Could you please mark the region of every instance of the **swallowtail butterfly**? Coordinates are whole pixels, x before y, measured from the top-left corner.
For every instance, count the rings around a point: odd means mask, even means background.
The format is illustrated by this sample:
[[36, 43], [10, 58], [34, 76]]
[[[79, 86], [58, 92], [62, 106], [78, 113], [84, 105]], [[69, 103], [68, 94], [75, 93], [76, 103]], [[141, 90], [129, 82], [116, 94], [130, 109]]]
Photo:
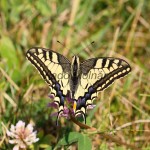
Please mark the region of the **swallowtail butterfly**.
[[67, 58], [60, 54], [51, 50], [43, 48], [35, 47], [28, 50], [26, 54], [27, 59], [32, 63], [39, 72], [42, 77], [47, 83], [54, 97], [54, 102], [59, 106], [57, 120], [63, 111], [64, 109], [64, 104], [65, 98], [69, 90], [71, 97], [74, 102], [73, 108], [75, 116], [82, 114], [86, 124], [86, 111], [87, 107], [93, 104], [93, 100], [97, 97], [99, 92], [105, 89], [112, 84], [115, 80], [120, 78], [128, 74], [131, 70], [130, 65], [124, 60], [119, 58], [105, 57], [92, 58], [87, 60], [82, 63], [79, 62], [79, 56], [72, 56], [72, 63]]

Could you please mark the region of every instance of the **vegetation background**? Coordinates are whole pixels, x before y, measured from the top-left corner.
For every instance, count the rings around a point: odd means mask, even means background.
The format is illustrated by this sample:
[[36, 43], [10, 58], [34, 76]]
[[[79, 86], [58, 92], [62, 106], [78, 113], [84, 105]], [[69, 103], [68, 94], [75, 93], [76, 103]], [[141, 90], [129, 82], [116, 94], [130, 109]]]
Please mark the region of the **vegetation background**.
[[[0, 0], [0, 118], [1, 122], [0, 127], [0, 150], [11, 150], [13, 146], [8, 143], [8, 138], [6, 135], [5, 127], [10, 127], [10, 124], [14, 124], [20, 120], [34, 123], [40, 139], [37, 143], [29, 147], [29, 149], [39, 150], [44, 149], [77, 149], [82, 150], [86, 149], [115, 150], [130, 150], [135, 149], [150, 150], [150, 32], [150, 1], [146, 0], [120, 0], [116, 1], [112, 0], [69, 0], [37, 0], [33, 1], [29, 0], [24, 1], [16, 0]], [[72, 55], [78, 53], [82, 61], [91, 57], [106, 56], [118, 57], [127, 60], [132, 67], [132, 72], [123, 79], [117, 81], [105, 91], [101, 92], [95, 103], [98, 106], [87, 114], [87, 124], [97, 130], [87, 129], [82, 129], [71, 121], [61, 117], [59, 128], [55, 126], [55, 122], [56, 118], [50, 116], [55, 110], [46, 106], [52, 100], [48, 97], [49, 89], [36, 70], [25, 58], [25, 54], [30, 47], [37, 46], [49, 48], [62, 54], [71, 59]], [[64, 44], [66, 48], [59, 44], [57, 40]], [[94, 45], [89, 45], [92, 41], [96, 41]]]

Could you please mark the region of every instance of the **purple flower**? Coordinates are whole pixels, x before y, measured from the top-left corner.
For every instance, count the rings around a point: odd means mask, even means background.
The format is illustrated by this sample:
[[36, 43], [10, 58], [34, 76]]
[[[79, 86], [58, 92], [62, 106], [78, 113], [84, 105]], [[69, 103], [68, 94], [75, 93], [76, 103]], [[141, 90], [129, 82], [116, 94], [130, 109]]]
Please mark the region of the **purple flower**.
[[69, 96], [66, 97], [67, 102], [73, 104], [74, 100]]
[[93, 104], [92, 105], [88, 105], [87, 108], [88, 109], [90, 110], [95, 108], [97, 106]]
[[65, 106], [62, 114], [60, 115], [63, 117], [65, 117], [69, 119], [71, 114], [73, 115], [74, 113], [72, 109], [69, 109]]
[[51, 107], [57, 109], [58, 107], [58, 106], [55, 102], [52, 102], [48, 103], [47, 107]]
[[[73, 111], [74, 105], [74, 101], [75, 103], [74, 99], [72, 99], [69, 95], [67, 96], [66, 97], [66, 102], [65, 100], [66, 103], [63, 109], [63, 113], [62, 111], [59, 116], [62, 117], [66, 117], [64, 118], [70, 119], [70, 115], [74, 116], [75, 114], [74, 113], [76, 112]], [[53, 102], [51, 102], [46, 106], [51, 107], [57, 109], [58, 109], [58, 107], [57, 103]], [[91, 109], [90, 110], [94, 108], [96, 105], [91, 104], [93, 105], [89, 105], [88, 104], [87, 109]], [[82, 100], [80, 97], [77, 102], [79, 104], [76, 104], [80, 106], [81, 103], [82, 105]], [[58, 112], [55, 112], [50, 115], [52, 116], [58, 116]], [[53, 99], [54, 99], [54, 96], [53, 95], [49, 95], [50, 98]], [[74, 110], [76, 111], [76, 107], [77, 107], [76, 105]], [[78, 116], [79, 116], [83, 114], [78, 114]]]
[[[70, 118], [70, 114], [74, 114], [73, 111], [74, 110], [70, 110], [65, 106], [64, 105], [64, 109], [63, 112], [59, 115], [62, 117], [64, 117], [68, 119]], [[57, 116], [58, 114], [58, 112], [54, 112], [56, 113], [52, 113], [51, 116]]]
[[50, 94], [47, 96], [51, 99], [54, 99], [54, 95]]

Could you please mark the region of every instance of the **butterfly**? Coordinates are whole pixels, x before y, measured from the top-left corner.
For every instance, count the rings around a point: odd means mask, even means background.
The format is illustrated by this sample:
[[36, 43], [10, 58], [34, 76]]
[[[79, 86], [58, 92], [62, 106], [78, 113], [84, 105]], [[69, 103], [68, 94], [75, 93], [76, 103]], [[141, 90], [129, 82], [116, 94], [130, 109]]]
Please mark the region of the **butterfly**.
[[60, 116], [64, 110], [64, 105], [65, 99], [69, 91], [72, 100], [74, 102], [73, 106], [74, 116], [82, 115], [84, 119], [86, 125], [86, 113], [87, 107], [93, 105], [93, 100], [97, 98], [100, 91], [102, 91], [111, 85], [115, 80], [125, 76], [131, 71], [130, 65], [124, 60], [119, 58], [107, 57], [102, 57], [92, 58], [80, 63], [78, 55], [73, 56], [71, 62], [64, 56], [56, 52], [49, 49], [37, 47], [33, 47], [27, 51], [26, 56], [28, 60], [32, 63], [49, 86], [51, 93], [54, 97], [54, 103], [58, 105], [57, 123]]

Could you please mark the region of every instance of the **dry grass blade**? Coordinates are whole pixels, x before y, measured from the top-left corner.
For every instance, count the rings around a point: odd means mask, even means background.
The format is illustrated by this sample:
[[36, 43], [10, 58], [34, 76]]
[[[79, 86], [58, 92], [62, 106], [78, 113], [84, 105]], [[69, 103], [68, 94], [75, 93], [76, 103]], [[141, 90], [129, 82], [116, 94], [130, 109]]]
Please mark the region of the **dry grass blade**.
[[20, 89], [17, 85], [9, 76], [0, 66], [0, 71], [1, 71], [3, 75], [14, 88], [15, 88], [18, 92]]
[[132, 144], [129, 144], [125, 142], [122, 142], [121, 139], [115, 137], [109, 134], [101, 133], [100, 132], [100, 137], [101, 137], [108, 140], [112, 141], [119, 145], [123, 145], [127, 147], [127, 148], [131, 148], [133, 150], [143, 150], [141, 149], [136, 146]]
[[[74, 23], [75, 17], [79, 6], [80, 0], [75, 0], [77, 1], [72, 1], [72, 8], [69, 22], [68, 23], [71, 27]], [[72, 35], [73, 30], [74, 29], [70, 28], [67, 34], [66, 43], [66, 44], [68, 47], [68, 49], [65, 49], [63, 53], [65, 56], [67, 55], [69, 51], [70, 45], [71, 33]]]
[[116, 42], [117, 44], [117, 38], [118, 40], [120, 28], [118, 27], [116, 30], [113, 41], [111, 50], [109, 54], [109, 56], [112, 56], [117, 46]]
[[[3, 121], [1, 122], [2, 128], [3, 136], [0, 142], [0, 148], [2, 146], [6, 138], [6, 135], [7, 127], [4, 123]], [[9, 126], [9, 123], [8, 124]]]
[[31, 92], [33, 88], [33, 84], [31, 84], [24, 95], [23, 98], [27, 100], [25, 101], [28, 101], [28, 96], [30, 92]]
[[130, 50], [130, 46], [131, 48], [132, 41], [134, 37], [135, 31], [137, 27], [138, 22], [141, 14], [143, 3], [140, 3], [138, 7], [137, 8], [136, 12], [135, 17], [132, 24], [131, 31], [129, 32], [129, 36], [126, 43], [126, 47], [125, 48], [128, 53]]
[[7, 93], [3, 93], [4, 98], [8, 100], [12, 105], [13, 107], [17, 107], [17, 105], [14, 101]]
[[135, 105], [124, 97], [122, 99], [120, 98], [122, 102], [126, 102], [134, 108], [144, 115], [144, 116], [149, 117], [150, 117], [149, 114], [148, 114], [144, 111]]
[[69, 22], [67, 22], [71, 25], [73, 25], [75, 19], [76, 13], [77, 13], [80, 1], [81, 0], [75, 0], [77, 1], [72, 1], [72, 8]]
[[[146, 123], [150, 123], [150, 120], [137, 120], [135, 121], [126, 123], [119, 127], [118, 127], [109, 133], [112, 134], [113, 134], [120, 130], [121, 130], [127, 127], [131, 126], [135, 124]], [[149, 130], [149, 132], [150, 132], [150, 131]]]
[[42, 33], [40, 45], [43, 47], [46, 47], [46, 43], [47, 37], [49, 32], [48, 32], [51, 25], [51, 22], [49, 20], [48, 22], [44, 24]]

